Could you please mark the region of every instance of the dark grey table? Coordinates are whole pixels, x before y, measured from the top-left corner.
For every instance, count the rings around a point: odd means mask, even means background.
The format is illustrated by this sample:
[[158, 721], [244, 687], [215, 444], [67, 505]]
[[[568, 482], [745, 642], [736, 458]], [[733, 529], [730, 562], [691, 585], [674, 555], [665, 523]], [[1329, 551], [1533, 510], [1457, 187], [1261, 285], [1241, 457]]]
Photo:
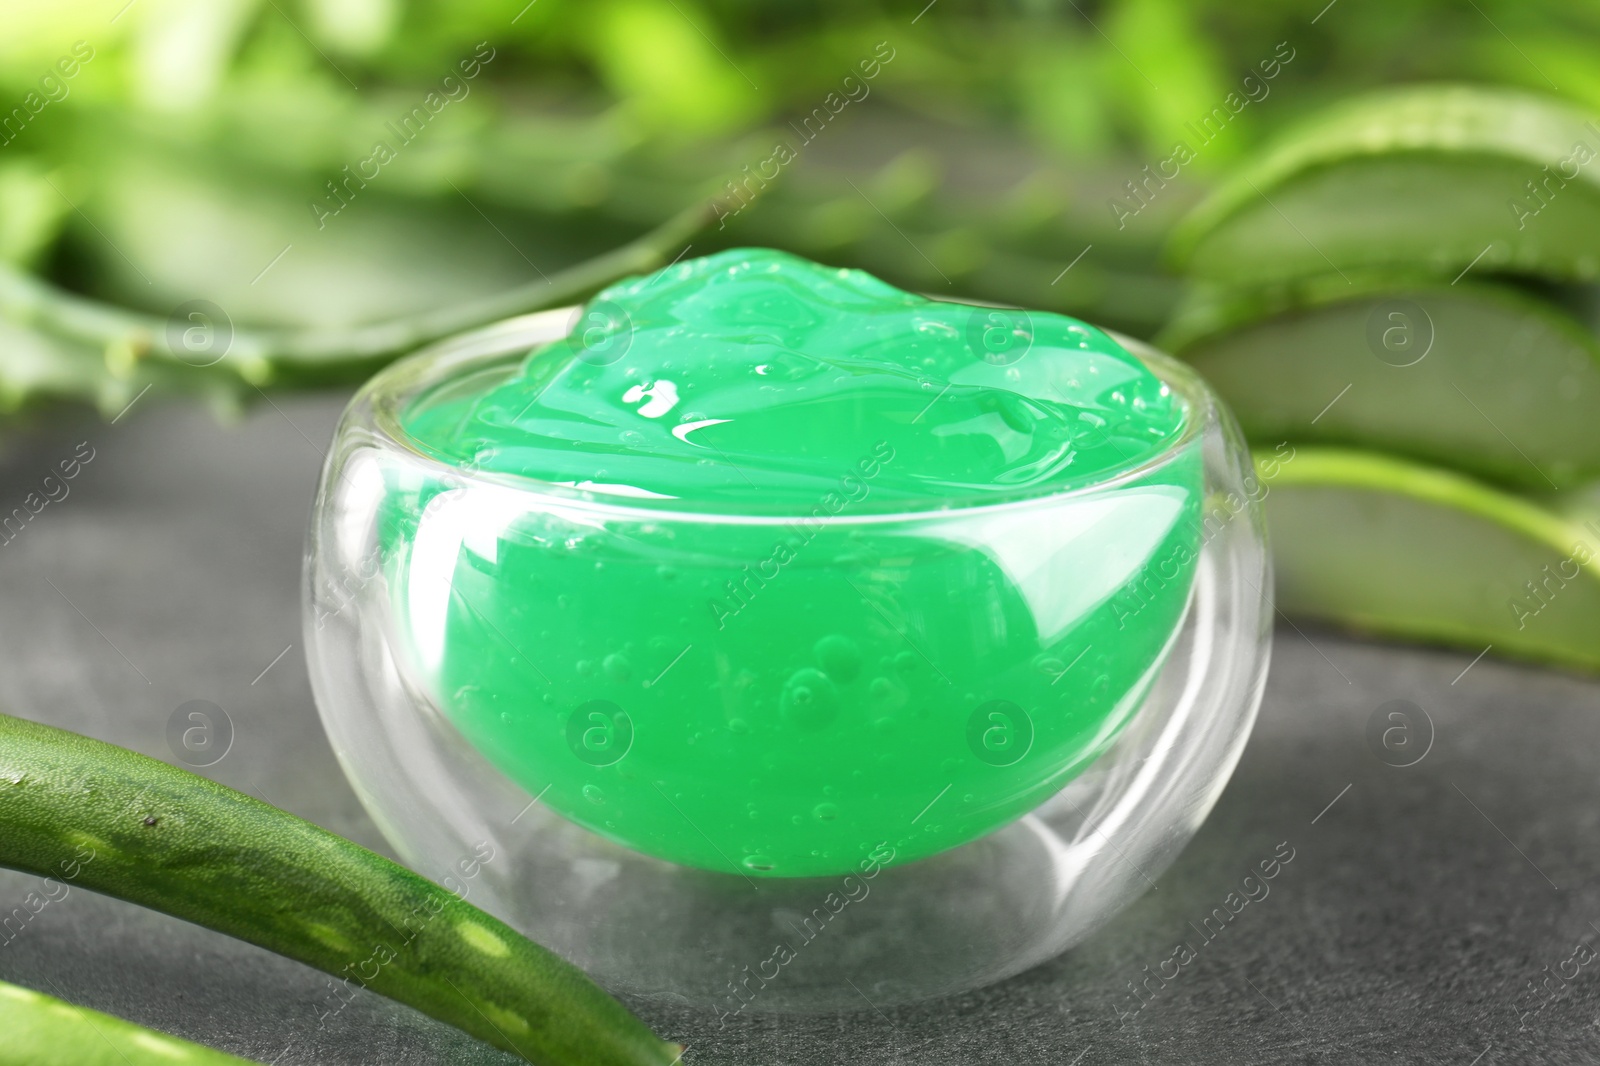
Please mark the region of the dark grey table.
[[[1600, 958], [1542, 992], [1532, 987], [1600, 943], [1600, 774], [1600, 683], [1464, 655], [1398, 649], [1282, 626], [1260, 722], [1232, 782], [1198, 838], [1149, 893], [1082, 948], [1013, 980], [945, 1002], [847, 1016], [755, 1017], [721, 1029], [712, 1015], [634, 1004], [660, 1031], [689, 1044], [688, 1064], [826, 1063], [1008, 1064], [1378, 1062], [1600, 1062]], [[301, 538], [316, 474], [343, 398], [323, 395], [265, 404], [242, 425], [224, 429], [201, 412], [143, 401], [114, 425], [83, 420], [8, 438], [0, 466], [0, 514], [9, 513], [84, 441], [95, 456], [0, 552], [0, 706], [171, 760], [166, 724], [177, 706], [199, 698], [224, 708], [236, 731], [228, 756], [204, 772], [380, 850], [387, 850], [335, 765], [311, 702], [297, 621]], [[0, 946], [0, 977], [270, 1063], [510, 1063], [505, 1056], [415, 1012], [366, 993], [319, 1029], [326, 978], [313, 970], [182, 922], [74, 889]], [[1280, 841], [1296, 855], [1269, 889], [1147, 1003], [1129, 988], [1157, 967]], [[1399, 698], [1425, 710], [1437, 734], [1422, 762], [1400, 769], [1381, 762], [1364, 735], [1375, 708]], [[21, 904], [38, 879], [0, 871], [0, 915]]]

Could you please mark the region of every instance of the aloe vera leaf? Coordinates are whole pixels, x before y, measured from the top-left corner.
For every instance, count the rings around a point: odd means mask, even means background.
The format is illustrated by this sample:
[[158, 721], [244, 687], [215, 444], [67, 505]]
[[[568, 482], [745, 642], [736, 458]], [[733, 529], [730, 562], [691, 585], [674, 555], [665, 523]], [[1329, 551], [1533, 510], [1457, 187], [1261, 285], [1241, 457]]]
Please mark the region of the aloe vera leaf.
[[1370, 633], [1483, 650], [1487, 646], [1504, 655], [1600, 671], [1600, 523], [1573, 521], [1524, 498], [1501, 492], [1458, 474], [1373, 453], [1297, 446], [1290, 460], [1258, 460], [1257, 471], [1269, 488], [1265, 503], [1274, 561], [1278, 605], [1291, 616], [1327, 620]]
[[1268, 294], [1195, 293], [1161, 341], [1196, 367], [1232, 407], [1249, 439], [1270, 443], [1288, 439], [1375, 449], [1452, 467], [1531, 492], [1569, 487], [1600, 473], [1600, 441], [1595, 412], [1600, 409], [1600, 340], [1556, 304], [1504, 285], [1395, 280], [1352, 275], [1352, 285], [1336, 277]]
[[[148, 390], [159, 395], [180, 395], [206, 402], [220, 417], [238, 413], [254, 390], [232, 373], [137, 361], [128, 349], [106, 351], [28, 328], [0, 317], [0, 415], [10, 415], [48, 401], [70, 400], [92, 404], [108, 419], [114, 418]], [[113, 372], [112, 365], [128, 365], [127, 372]]]
[[[800, 145], [801, 137], [785, 125], [685, 155], [648, 152], [615, 116], [549, 115], [509, 107], [490, 124], [455, 123], [406, 146], [403, 159], [382, 172], [381, 187], [433, 209], [430, 196], [461, 204], [459, 189], [488, 212], [583, 213], [610, 225], [650, 226], [691, 200], [720, 201], [733, 215], [724, 226], [715, 218], [695, 250], [751, 244], [789, 248], [828, 262], [868, 269], [906, 286], [1075, 313], [1146, 338], [1169, 316], [1180, 289], [1157, 265], [1163, 228], [1160, 219], [1122, 233], [1109, 223], [1102, 203], [1121, 177], [1046, 166], [1009, 137], [941, 124], [929, 195], [899, 205], [883, 185], [911, 153], [885, 148], [883, 140], [906, 141], [905, 132], [864, 124], [829, 132], [830, 156], [817, 166], [808, 150], [743, 209], [720, 179], [735, 178], [760, 186], [740, 168], [769, 159], [776, 141]], [[249, 172], [268, 185], [315, 191], [342, 166], [372, 152], [371, 133], [404, 108], [402, 97], [325, 100], [313, 116], [301, 97], [281, 100], [235, 85], [220, 94], [206, 124], [171, 123], [132, 108], [99, 102], [72, 143], [79, 173], [95, 173], [110, 144], [163, 159], [190, 160], [185, 166]], [[1000, 171], [974, 163], [998, 152], [1015, 162]], [[89, 238], [85, 244], [99, 260], [118, 268], [114, 254]], [[266, 286], [303, 251], [300, 245], [255, 288]], [[137, 303], [144, 282], [136, 277], [123, 291]], [[954, 286], [929, 267], [924, 255], [938, 263]], [[359, 203], [333, 229], [368, 209]], [[148, 275], [153, 262], [128, 250]], [[254, 253], [264, 262], [282, 243]], [[232, 313], [237, 302], [213, 297]]]
[[[637, 135], [613, 115], [553, 115], [514, 106], [480, 107], [475, 95], [441, 113], [439, 121], [398, 149], [394, 162], [381, 168], [372, 188], [415, 201], [439, 199], [460, 203], [459, 189], [481, 202], [550, 216], [580, 210], [635, 227], [649, 228], [694, 199], [713, 196], [716, 178], [752, 160], [731, 144], [709, 145], [695, 153], [658, 158], [640, 151]], [[173, 123], [169, 116], [104, 101], [84, 110], [71, 137], [62, 137], [56, 155], [85, 174], [100, 175], [108, 152], [135, 152], [255, 175], [263, 183], [302, 191], [301, 209], [310, 197], [326, 192], [325, 183], [373, 156], [376, 138], [394, 147], [399, 140], [389, 125], [419, 102], [409, 91], [377, 88], [359, 98], [329, 97], [303, 87], [300, 93], [244, 85], [221, 91], [204, 123]]]
[[[704, 205], [697, 204], [631, 243], [550, 276], [469, 301], [369, 325], [305, 330], [237, 330], [226, 356], [213, 367], [197, 368], [171, 348], [165, 318], [128, 310], [65, 291], [52, 284], [0, 264], [0, 319], [81, 350], [108, 352], [107, 375], [120, 392], [138, 393], [137, 383], [207, 383], [204, 387], [223, 391], [231, 385], [310, 385], [357, 379], [390, 358], [437, 338], [516, 314], [568, 304], [625, 275], [649, 272], [670, 260], [709, 217]], [[69, 389], [37, 388], [38, 396], [96, 401], [101, 391], [76, 381]]]
[[[79, 202], [83, 215], [74, 217], [74, 248], [80, 260], [92, 258], [74, 288], [122, 306], [164, 313], [190, 300], [205, 299], [221, 307], [235, 324], [277, 328], [344, 328], [467, 301], [566, 262], [587, 257], [547, 240], [544, 225], [536, 240], [500, 217], [501, 232], [447, 186], [447, 198], [421, 200], [395, 197], [377, 180], [358, 190], [346, 209], [315, 178], [286, 182], [268, 180], [187, 155], [129, 151], [114, 155]], [[311, 203], [330, 213], [319, 229]]]
[[251, 1066], [252, 1060], [243, 1059], [19, 986], [0, 981], [0, 1031], [6, 1035], [0, 1042], [0, 1066]]
[[98, 350], [47, 335], [0, 317], [0, 413], [11, 413], [42, 397], [75, 396], [91, 402], [99, 402], [103, 382], [109, 377], [103, 357]]
[[[799, 134], [784, 125], [687, 154], [644, 151], [616, 117], [532, 113], [512, 107], [486, 125], [440, 128], [450, 138], [419, 138], [381, 179], [385, 190], [458, 200], [457, 187], [484, 207], [552, 214], [580, 209], [613, 221], [648, 227], [695, 198], [721, 199], [734, 217], [712, 226], [706, 240], [718, 246], [753, 243], [800, 250], [821, 258], [870, 267], [912, 285], [928, 267], [917, 248], [944, 265], [939, 246], [955, 228], [970, 230], [978, 259], [1013, 257], [1026, 261], [1017, 275], [1047, 290], [1044, 302], [985, 292], [982, 296], [1056, 308], [1082, 267], [1107, 268], [1170, 291], [1173, 283], [1157, 267], [1163, 226], [1159, 220], [1120, 232], [1110, 224], [1102, 203], [1122, 177], [1047, 166], [1011, 138], [950, 123], [938, 127], [929, 195], [899, 209], [883, 184], [915, 150], [897, 153], [883, 141], [910, 143], [903, 128], [875, 126], [865, 112], [860, 124], [830, 132], [827, 165], [814, 164]], [[104, 143], [134, 141], [140, 149], [270, 176], [273, 182], [314, 190], [341, 166], [372, 152], [371, 133], [404, 107], [405, 98], [340, 102], [309, 118], [304, 107], [235, 88], [218, 98], [218, 113], [206, 127], [172, 124], [133, 109], [105, 108], [82, 138], [82, 167], [104, 155]], [[781, 168], [766, 166], [778, 141], [803, 149], [798, 163]], [[1164, 292], [1160, 313], [1137, 309], [1144, 336], [1159, 325], [1172, 301]], [[884, 254], [859, 262], [846, 251], [862, 240], [882, 242]], [[744, 181], [761, 195], [745, 210], [724, 180]], [[1094, 250], [1050, 291], [1062, 269], [1090, 244]], [[1120, 277], [1093, 288], [1115, 301], [1123, 286]], [[1003, 152], [1009, 164], [1000, 170], [977, 162]], [[748, 167], [780, 175], [764, 185]], [[875, 206], [891, 216], [905, 237], [883, 222]], [[1092, 311], [1078, 296], [1070, 306]], [[288, 153], [274, 146], [292, 140]]]
[[1562, 280], [1593, 280], [1600, 273], [1600, 121], [1562, 101], [1514, 90], [1460, 86], [1425, 86], [1375, 93], [1336, 107], [1295, 128], [1239, 172], [1176, 227], [1169, 252], [1174, 262], [1198, 277], [1248, 283], [1368, 268], [1423, 268], [1449, 278], [1464, 270], [1522, 273]]
[[342, 979], [349, 989], [364, 988], [395, 999], [540, 1066], [676, 1066], [684, 1049], [663, 1042], [580, 970], [438, 885], [319, 827], [214, 782], [140, 754], [46, 725], [0, 714], [0, 864], [153, 908], [266, 948]]

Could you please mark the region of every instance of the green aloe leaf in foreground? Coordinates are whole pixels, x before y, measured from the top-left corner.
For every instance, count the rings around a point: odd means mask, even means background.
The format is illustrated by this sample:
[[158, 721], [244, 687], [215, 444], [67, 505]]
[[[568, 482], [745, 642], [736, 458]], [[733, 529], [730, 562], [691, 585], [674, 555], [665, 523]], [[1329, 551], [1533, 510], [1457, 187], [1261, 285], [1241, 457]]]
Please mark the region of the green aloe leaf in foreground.
[[1600, 521], [1570, 518], [1453, 473], [1371, 453], [1301, 447], [1289, 462], [1278, 461], [1266, 506], [1275, 562], [1278, 605], [1290, 615], [1323, 619], [1376, 634], [1444, 643], [1479, 652], [1492, 643], [1495, 653], [1600, 670]]
[[122, 1019], [77, 1006], [26, 988], [0, 981], [0, 1066], [250, 1066], [247, 1060], [133, 1024]]
[[1324, 277], [1311, 283], [1266, 293], [1198, 291], [1162, 339], [1165, 347], [1187, 359], [1226, 398], [1251, 440], [1350, 445], [1395, 453], [1467, 471], [1525, 490], [1547, 492], [1600, 476], [1600, 340], [1555, 304], [1504, 285], [1355, 278]]
[[1422, 268], [1450, 279], [1465, 269], [1522, 273], [1563, 280], [1592, 280], [1600, 276], [1600, 120], [1562, 101], [1517, 91], [1469, 86], [1420, 86], [1371, 94], [1320, 114], [1292, 130], [1186, 218], [1174, 235], [1171, 255], [1190, 275], [1246, 284], [1371, 268]]

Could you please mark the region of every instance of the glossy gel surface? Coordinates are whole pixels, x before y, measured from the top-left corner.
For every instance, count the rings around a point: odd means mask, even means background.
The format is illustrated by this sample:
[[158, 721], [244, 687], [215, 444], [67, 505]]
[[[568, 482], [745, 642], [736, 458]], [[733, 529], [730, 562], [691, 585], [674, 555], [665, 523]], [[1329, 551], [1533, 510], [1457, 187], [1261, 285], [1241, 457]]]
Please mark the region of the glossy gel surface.
[[1035, 808], [1103, 751], [1138, 707], [1184, 611], [1199, 546], [1200, 459], [1183, 403], [1147, 367], [1100, 331], [1069, 318], [928, 301], [868, 277], [769, 251], [741, 250], [686, 262], [600, 293], [564, 339], [518, 358], [475, 367], [412, 400], [399, 419], [409, 445], [442, 464], [390, 478], [381, 531], [409, 673], [473, 747], [550, 809], [623, 845], [671, 861], [753, 877], [846, 874], [867, 861], [910, 861], [966, 842]]

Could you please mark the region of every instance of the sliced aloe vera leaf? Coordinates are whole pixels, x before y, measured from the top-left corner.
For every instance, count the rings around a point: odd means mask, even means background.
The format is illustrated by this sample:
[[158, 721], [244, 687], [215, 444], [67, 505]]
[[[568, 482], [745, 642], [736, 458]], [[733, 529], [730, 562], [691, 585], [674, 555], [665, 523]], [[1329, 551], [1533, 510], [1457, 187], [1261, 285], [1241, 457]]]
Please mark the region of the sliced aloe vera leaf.
[[1274, 560], [1278, 607], [1291, 616], [1327, 620], [1371, 633], [1457, 646], [1477, 652], [1491, 645], [1496, 654], [1600, 670], [1600, 522], [1579, 523], [1518, 496], [1503, 493], [1458, 474], [1373, 453], [1297, 446], [1289, 459], [1261, 456], [1256, 469], [1268, 488], [1266, 510]]
[[1177, 226], [1169, 251], [1173, 261], [1195, 276], [1247, 283], [1376, 267], [1424, 268], [1449, 278], [1470, 266], [1477, 271], [1522, 273], [1562, 280], [1591, 280], [1600, 275], [1600, 120], [1562, 101], [1513, 90], [1460, 86], [1421, 86], [1363, 96], [1328, 111], [1297, 127], [1243, 169]]
[[1352, 275], [1350, 285], [1338, 277], [1257, 293], [1196, 291], [1162, 339], [1163, 346], [1190, 361], [1230, 404], [1250, 440], [1273, 443], [1288, 439], [1375, 449], [1433, 462], [1534, 492], [1568, 488], [1599, 474], [1600, 340], [1557, 304], [1512, 287], [1487, 283], [1400, 280]]

